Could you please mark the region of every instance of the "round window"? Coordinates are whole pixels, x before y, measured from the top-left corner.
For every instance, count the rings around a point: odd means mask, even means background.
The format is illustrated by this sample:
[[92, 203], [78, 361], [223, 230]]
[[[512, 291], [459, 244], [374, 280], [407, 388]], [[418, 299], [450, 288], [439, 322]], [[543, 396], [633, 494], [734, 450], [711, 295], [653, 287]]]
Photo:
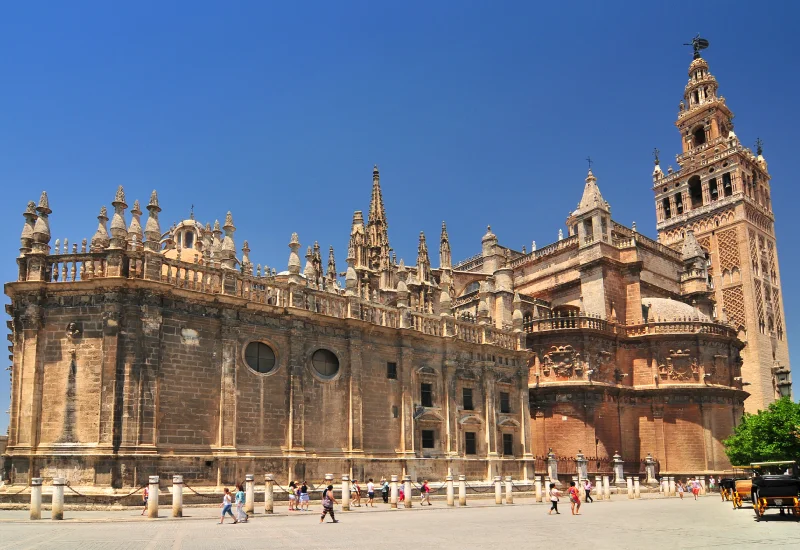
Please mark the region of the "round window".
[[262, 342], [250, 342], [245, 349], [245, 359], [248, 366], [255, 371], [263, 374], [271, 372], [276, 367], [276, 357], [274, 352], [270, 346]]
[[312, 355], [312, 364], [316, 372], [321, 376], [327, 378], [332, 378], [339, 372], [339, 361], [336, 355], [332, 352], [326, 349], [319, 349]]

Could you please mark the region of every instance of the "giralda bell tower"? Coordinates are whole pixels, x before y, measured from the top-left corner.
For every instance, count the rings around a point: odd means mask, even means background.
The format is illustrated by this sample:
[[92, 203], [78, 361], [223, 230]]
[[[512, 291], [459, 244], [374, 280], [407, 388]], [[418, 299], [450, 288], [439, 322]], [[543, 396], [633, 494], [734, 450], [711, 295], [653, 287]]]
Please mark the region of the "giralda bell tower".
[[699, 52], [709, 45], [707, 41], [698, 37], [693, 40], [694, 58], [689, 67], [689, 77], [680, 106], [676, 124], [681, 136], [682, 152], [677, 158], [678, 170], [661, 171], [657, 154], [653, 178], [659, 239], [662, 244], [680, 249], [688, 232], [692, 231], [709, 258], [709, 284], [713, 286], [717, 316], [737, 327], [746, 346], [742, 352], [743, 362], [741, 369], [743, 388], [752, 395], [744, 402], [747, 412], [756, 412], [783, 395], [791, 395], [791, 382], [778, 258], [771, 198], [770, 176], [759, 139], [755, 153], [743, 146], [734, 132], [732, 112], [718, 91], [718, 83]]

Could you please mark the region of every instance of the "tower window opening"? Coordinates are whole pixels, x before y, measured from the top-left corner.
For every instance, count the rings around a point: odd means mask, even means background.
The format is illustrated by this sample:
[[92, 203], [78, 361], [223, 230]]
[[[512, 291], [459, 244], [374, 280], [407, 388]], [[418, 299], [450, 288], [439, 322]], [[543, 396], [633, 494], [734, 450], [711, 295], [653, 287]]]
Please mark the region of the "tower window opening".
[[672, 215], [669, 198], [664, 198], [662, 201], [662, 205], [664, 213], [664, 219], [668, 219], [672, 217]]
[[678, 215], [682, 214], [684, 210], [683, 208], [682, 195], [681, 193], [676, 193], [675, 196], [676, 210]]
[[719, 193], [717, 182], [717, 178], [711, 178], [709, 181], [709, 191], [710, 197], [712, 201], [716, 201], [718, 199]]
[[725, 197], [732, 196], [732, 185], [731, 176], [730, 172], [725, 172], [722, 176], [723, 193]]
[[187, 249], [189, 249], [193, 248], [194, 240], [194, 233], [190, 231], [188, 231], [184, 233], [184, 243], [183, 247]]
[[701, 207], [703, 203], [702, 184], [699, 176], [692, 176], [688, 181], [688, 185], [691, 202], [691, 208], [694, 209]]
[[[693, 142], [695, 147], [706, 143], [706, 135], [705, 130], [703, 126], [699, 126], [693, 133]], [[695, 96], [697, 93], [695, 91]]]
[[692, 95], [693, 104], [698, 104], [699, 102], [699, 97], [698, 92], [699, 91], [695, 90]]

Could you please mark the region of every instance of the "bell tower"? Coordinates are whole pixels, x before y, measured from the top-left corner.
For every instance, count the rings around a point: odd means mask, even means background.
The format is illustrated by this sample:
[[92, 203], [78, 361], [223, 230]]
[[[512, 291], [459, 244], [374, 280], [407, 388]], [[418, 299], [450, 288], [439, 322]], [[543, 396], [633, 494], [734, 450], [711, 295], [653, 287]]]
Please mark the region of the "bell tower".
[[751, 396], [744, 402], [747, 412], [756, 412], [783, 395], [791, 395], [791, 380], [789, 376], [789, 358], [771, 196], [770, 177], [759, 139], [755, 153], [743, 146], [734, 132], [733, 115], [724, 97], [718, 94], [718, 83], [699, 51], [708, 46], [708, 42], [698, 37], [693, 40], [694, 52], [676, 123], [681, 139], [681, 153], [676, 158], [679, 169], [662, 172], [657, 149], [653, 181], [659, 242], [680, 251], [690, 231], [707, 255], [709, 284], [713, 290], [716, 317], [735, 326], [746, 346], [742, 351], [741, 381]]

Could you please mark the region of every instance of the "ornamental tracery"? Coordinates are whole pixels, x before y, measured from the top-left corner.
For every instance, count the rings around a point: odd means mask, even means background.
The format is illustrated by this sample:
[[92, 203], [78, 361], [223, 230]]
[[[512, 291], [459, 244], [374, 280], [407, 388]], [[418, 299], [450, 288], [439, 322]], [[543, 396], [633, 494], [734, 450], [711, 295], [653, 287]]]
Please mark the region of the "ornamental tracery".
[[552, 346], [548, 352], [542, 357], [542, 369], [545, 376], [549, 376], [552, 370], [558, 376], [566, 377], [571, 376], [574, 370], [578, 374], [582, 374], [583, 368], [579, 352], [578, 354], [570, 344], [563, 346]]

